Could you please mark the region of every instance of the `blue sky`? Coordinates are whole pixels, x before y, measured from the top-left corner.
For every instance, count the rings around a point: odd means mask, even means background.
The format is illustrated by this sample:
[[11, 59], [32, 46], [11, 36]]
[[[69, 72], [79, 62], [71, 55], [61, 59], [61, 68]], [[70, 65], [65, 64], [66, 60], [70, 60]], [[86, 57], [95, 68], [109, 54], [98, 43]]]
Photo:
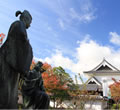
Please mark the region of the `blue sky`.
[[10, 24], [19, 18], [15, 16], [15, 12], [18, 10], [22, 11], [27, 10], [31, 13], [33, 20], [31, 26], [27, 31], [28, 33], [28, 37], [33, 48], [34, 57], [36, 60], [40, 60], [44, 62], [47, 62], [54, 66], [62, 66], [73, 78], [75, 74], [80, 73], [82, 74], [84, 78], [83, 71], [91, 70], [101, 62], [104, 57], [111, 63], [119, 69], [120, 69], [120, 16], [119, 12], [120, 8], [120, 0], [0, 0], [0, 22], [1, 26], [0, 29], [0, 33], [3, 33], [7, 35]]

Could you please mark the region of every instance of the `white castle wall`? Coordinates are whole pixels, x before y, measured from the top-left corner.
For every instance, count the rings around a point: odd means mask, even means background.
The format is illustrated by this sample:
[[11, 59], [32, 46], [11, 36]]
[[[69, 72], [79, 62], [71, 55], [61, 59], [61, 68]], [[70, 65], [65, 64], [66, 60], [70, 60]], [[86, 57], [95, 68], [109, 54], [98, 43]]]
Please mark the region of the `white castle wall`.
[[103, 91], [103, 96], [109, 96], [110, 91], [109, 90], [109, 85], [114, 83], [115, 82], [111, 79], [114, 78], [118, 81], [120, 80], [120, 75], [116, 75], [110, 74], [112, 75], [107, 75], [103, 74], [105, 75], [99, 76], [100, 75], [94, 76], [98, 81], [102, 83]]

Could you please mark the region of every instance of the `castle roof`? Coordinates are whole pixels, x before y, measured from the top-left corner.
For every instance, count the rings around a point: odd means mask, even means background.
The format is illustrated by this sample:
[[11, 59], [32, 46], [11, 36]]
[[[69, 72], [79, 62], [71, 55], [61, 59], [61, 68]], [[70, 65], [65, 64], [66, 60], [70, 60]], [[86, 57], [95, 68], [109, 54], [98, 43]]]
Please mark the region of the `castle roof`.
[[84, 71], [85, 74], [100, 74], [98, 75], [102, 74], [100, 75], [105, 74], [120, 74], [120, 70], [115, 67], [106, 60], [104, 58], [103, 61], [98, 65], [96, 67], [89, 71]]

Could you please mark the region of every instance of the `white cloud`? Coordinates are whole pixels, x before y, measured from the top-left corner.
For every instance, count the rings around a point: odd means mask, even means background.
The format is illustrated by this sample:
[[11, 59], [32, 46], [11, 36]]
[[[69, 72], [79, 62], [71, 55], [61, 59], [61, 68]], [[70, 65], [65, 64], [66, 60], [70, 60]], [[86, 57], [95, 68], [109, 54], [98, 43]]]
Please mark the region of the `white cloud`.
[[91, 13], [87, 13], [81, 16], [81, 21], [85, 22], [89, 22], [95, 19], [97, 17], [95, 16], [94, 16], [93, 12], [89, 12]]
[[118, 45], [120, 45], [120, 35], [119, 35], [115, 32], [110, 32], [109, 34], [111, 38], [110, 41], [112, 43]]
[[82, 0], [78, 1], [78, 5], [80, 5], [79, 8], [76, 9], [76, 5], [72, 4], [74, 3], [75, 3], [75, 2], [68, 0], [54, 0], [51, 2], [48, 1], [50, 0], [45, 0], [40, 2], [44, 4], [42, 5], [44, 5], [50, 9], [48, 10], [50, 10], [56, 14], [58, 20], [57, 21], [61, 29], [66, 29], [72, 26], [70, 25], [74, 23], [75, 25], [75, 21], [76, 19], [76, 24], [80, 23], [83, 22], [81, 23], [86, 23], [91, 21], [95, 19], [96, 17], [95, 13], [96, 9], [92, 4], [92, 0]]
[[58, 19], [58, 22], [60, 26], [64, 31], [65, 29], [64, 23], [62, 19]]
[[48, 57], [44, 59], [44, 61], [49, 63], [55, 66], [61, 66], [67, 69], [70, 68], [71, 68], [72, 65], [74, 65], [73, 61], [67, 57], [64, 57], [61, 51], [57, 50], [56, 49], [56, 53], [51, 56], [53, 57], [50, 58]]
[[74, 9], [76, 8], [70, 8], [70, 16], [74, 19], [80, 20], [78, 21], [80, 22], [85, 22], [83, 23], [89, 22], [95, 19], [96, 18], [95, 11], [96, 13], [96, 8], [92, 5], [92, 1], [90, 0], [81, 0], [80, 2], [79, 0], [80, 7], [79, 11], [77, 10]]
[[82, 12], [86, 13], [92, 11], [96, 10], [95, 9], [92, 3], [92, 0], [81, 0], [80, 3], [80, 8], [82, 11]]
[[[67, 69], [74, 73], [74, 74], [81, 73], [84, 78], [83, 71], [88, 71], [92, 69], [98, 65], [103, 59], [104, 58], [106, 58], [107, 61], [111, 63], [111, 64], [119, 69], [120, 69], [120, 50], [117, 50], [117, 51], [110, 47], [109, 46], [101, 45], [94, 41], [90, 39], [90, 35], [86, 35], [85, 39], [82, 41], [77, 41], [78, 45], [79, 44], [77, 48], [76, 47], [75, 57], [74, 55], [75, 59], [74, 57], [75, 60], [72, 59], [67, 56], [64, 56], [62, 52], [63, 51], [56, 50], [56, 52], [50, 57], [44, 58], [46, 59], [40, 59], [43, 61], [47, 62], [52, 65], [55, 66], [61, 66], [65, 69]], [[78, 62], [73, 62], [76, 61]]]
[[94, 16], [94, 11], [90, 11], [86, 12], [82, 13], [84, 12], [80, 13], [76, 12], [74, 8], [70, 8], [70, 17], [71, 15], [72, 19], [76, 19], [80, 21], [81, 22], [89, 22], [96, 18], [95, 14]]

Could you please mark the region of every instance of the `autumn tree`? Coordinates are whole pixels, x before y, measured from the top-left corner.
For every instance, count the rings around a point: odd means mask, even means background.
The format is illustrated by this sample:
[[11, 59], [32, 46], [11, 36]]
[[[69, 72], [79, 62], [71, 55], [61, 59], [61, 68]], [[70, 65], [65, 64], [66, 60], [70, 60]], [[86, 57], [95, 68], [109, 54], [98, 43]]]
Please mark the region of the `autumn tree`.
[[63, 101], [69, 97], [68, 90], [67, 92], [68, 88], [68, 82], [70, 79], [70, 78], [69, 74], [65, 72], [65, 70], [61, 67], [56, 67], [52, 68], [49, 64], [45, 63], [43, 66], [44, 69], [46, 69], [46, 73], [45, 71], [42, 75], [44, 81], [44, 85], [49, 95], [50, 93], [51, 99], [52, 101], [53, 99], [54, 104], [54, 108], [57, 108], [58, 105], [62, 104]]
[[73, 85], [73, 81], [69, 74], [60, 66], [58, 67], [54, 67], [53, 70], [54, 74], [58, 77], [60, 85], [64, 87], [64, 90], [60, 89], [58, 92], [58, 95], [62, 96], [59, 98], [59, 104], [62, 104], [63, 101], [66, 100], [70, 99], [69, 90], [70, 90], [72, 85]]
[[109, 86], [111, 94], [111, 98], [113, 98], [116, 102], [119, 101], [120, 101], [120, 80], [118, 81], [114, 78], [111, 79], [115, 82]]
[[1, 33], [0, 36], [0, 45], [2, 45], [3, 41], [4, 37], [5, 39], [5, 34]]
[[113, 104], [111, 108], [114, 109], [120, 109], [120, 80], [118, 81], [114, 78], [111, 79], [115, 82], [113, 84], [109, 85], [111, 96], [111, 98], [115, 101], [112, 101], [116, 104]]
[[73, 81], [69, 74], [66, 72], [65, 71], [61, 66], [57, 67], [54, 67], [53, 70], [54, 74], [56, 74], [59, 79], [61, 84], [66, 86], [67, 88], [71, 86], [70, 85], [74, 82]]

